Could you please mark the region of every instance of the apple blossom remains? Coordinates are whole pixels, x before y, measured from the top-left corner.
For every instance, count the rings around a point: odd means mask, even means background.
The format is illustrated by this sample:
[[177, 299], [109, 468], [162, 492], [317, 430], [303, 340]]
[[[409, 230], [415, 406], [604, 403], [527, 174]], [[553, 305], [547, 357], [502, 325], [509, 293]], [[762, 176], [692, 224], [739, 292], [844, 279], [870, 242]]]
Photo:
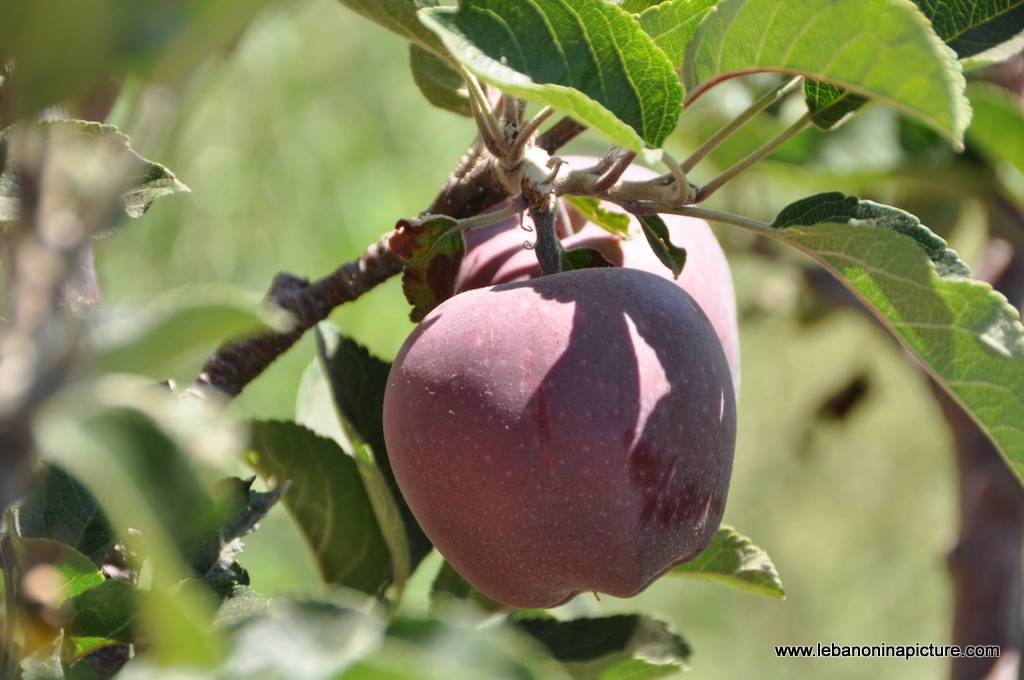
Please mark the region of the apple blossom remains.
[[[814, 194], [787, 206], [768, 222], [703, 206], [715, 193], [809, 127], [833, 130], [873, 106], [893, 107], [920, 129], [962, 150], [972, 113], [966, 75], [1013, 56], [1024, 28], [1024, 4], [1010, 0], [962, 4], [938, 0], [463, 0], [456, 6], [413, 0], [341, 0], [340, 4], [408, 40], [411, 73], [428, 103], [472, 119], [478, 132], [447, 182], [421, 214], [403, 216], [358, 258], [317, 281], [279, 273], [264, 300], [227, 287], [175, 290], [132, 312], [102, 309], [92, 268], [91, 240], [145, 213], [158, 198], [190, 190], [173, 171], [134, 152], [126, 135], [100, 122], [130, 87], [182, 79], [231, 41], [269, 2], [228, 1], [214, 14], [203, 1], [120, 3], [104, 0], [81, 16], [45, 3], [16, 3], [0, 28], [0, 232], [4, 239], [5, 306], [0, 327], [0, 557], [5, 588], [0, 678], [183, 677], [456, 677], [470, 667], [473, 677], [664, 677], [685, 669], [691, 649], [679, 632], [645, 614], [573, 618], [544, 611], [593, 592], [629, 598], [659, 578], [703, 577], [762, 596], [783, 597], [782, 582], [767, 553], [722, 521], [733, 458], [740, 368], [736, 304], [727, 260], [707, 223], [725, 224], [792, 247], [814, 259], [862, 303], [996, 446], [1019, 481], [1024, 474], [1024, 329], [1016, 309], [917, 217], [898, 208], [834, 192]], [[250, 588], [240, 542], [277, 502], [285, 505], [312, 548], [323, 582], [345, 589], [336, 599], [264, 598]], [[238, 421], [223, 407], [308, 331], [317, 337], [319, 403], [289, 421]], [[398, 275], [417, 327], [391, 365], [324, 322], [332, 311]], [[665, 147], [689, 106], [725, 80], [754, 73], [776, 74], [769, 88], [683, 159]], [[800, 116], [701, 186], [687, 176], [766, 110], [797, 100], [804, 104]], [[607, 142], [601, 158], [562, 157], [559, 150], [584, 133]], [[985, 120], [1006, 113], [1005, 101], [980, 86], [971, 99]], [[981, 130], [969, 139], [990, 154], [1014, 154]], [[255, 477], [211, 480], [211, 473], [244, 463]], [[282, 631], [303, 642], [303, 664], [279, 646]]]

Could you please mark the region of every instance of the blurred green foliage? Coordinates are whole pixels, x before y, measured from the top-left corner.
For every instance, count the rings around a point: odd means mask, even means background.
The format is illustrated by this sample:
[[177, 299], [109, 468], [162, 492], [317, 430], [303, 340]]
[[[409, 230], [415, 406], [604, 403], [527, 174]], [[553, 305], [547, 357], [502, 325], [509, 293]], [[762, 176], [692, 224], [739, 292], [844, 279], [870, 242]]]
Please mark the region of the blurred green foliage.
[[[801, 314], [803, 260], [749, 255], [750, 239], [721, 229], [732, 260], [740, 300], [743, 362], [739, 443], [726, 518], [770, 553], [786, 584], [786, 601], [758, 598], [707, 582], [665, 578], [633, 601], [582, 596], [567, 607], [576, 613], [654, 611], [673, 623], [694, 647], [693, 678], [881, 677], [928, 678], [944, 673], [947, 660], [777, 660], [772, 645], [821, 641], [843, 644], [947, 642], [951, 610], [944, 556], [955, 540], [954, 469], [950, 438], [924, 377], [879, 327], [855, 311], [840, 311], [815, 324]], [[159, 208], [98, 244], [101, 289], [110, 303], [146, 300], [170, 288], [193, 282], [228, 282], [262, 293], [278, 270], [318, 277], [357, 255], [400, 217], [413, 217], [428, 204], [472, 137], [471, 121], [426, 105], [409, 72], [407, 47], [401, 40], [328, 0], [315, 0], [262, 15], [234, 48], [178, 89], [144, 90], [114, 113], [142, 153], [167, 165], [194, 191], [164, 200]], [[261, 595], [322, 592], [308, 548], [280, 506], [247, 541], [242, 561]], [[715, 197], [719, 206], [767, 219], [789, 201], [822, 189], [855, 189], [860, 178], [836, 179], [846, 153], [839, 145], [829, 163], [801, 171], [768, 161], [758, 173], [775, 177], [745, 176]], [[333, 314], [335, 324], [381, 357], [392, 358], [412, 327], [397, 279]], [[246, 390], [234, 407], [247, 417], [292, 418], [301, 374], [314, 357], [313, 339], [308, 336]], [[715, 122], [715, 111], [741, 109], [749, 94], [739, 85], [726, 83], [684, 115], [676, 145], [689, 148]], [[823, 403], [859, 375], [869, 384], [865, 399], [840, 420], [817, 417]], [[848, 124], [896, 127], [893, 117], [874, 107]], [[872, 161], [875, 173], [892, 170], [883, 149], [873, 155], [853, 142], [848, 153]], [[139, 125], [155, 109], [175, 123], [165, 135]], [[816, 131], [798, 138], [778, 153], [796, 156], [814, 148]], [[728, 155], [754, 146], [742, 135], [710, 161], [726, 166]], [[575, 149], [600, 153], [598, 139], [585, 138]], [[710, 167], [695, 173], [704, 180], [714, 173]]]

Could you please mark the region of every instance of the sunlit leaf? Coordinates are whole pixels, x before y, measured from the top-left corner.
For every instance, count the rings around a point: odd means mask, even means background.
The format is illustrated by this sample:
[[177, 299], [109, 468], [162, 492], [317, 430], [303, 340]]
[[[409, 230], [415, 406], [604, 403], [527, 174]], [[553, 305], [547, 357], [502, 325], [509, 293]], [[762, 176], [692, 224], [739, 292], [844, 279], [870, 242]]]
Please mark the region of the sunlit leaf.
[[785, 593], [778, 572], [767, 553], [731, 527], [722, 526], [715, 534], [709, 547], [694, 559], [673, 568], [669, 573], [673, 575], [684, 575], [712, 579], [739, 589], [773, 597], [784, 597]]
[[[649, 3], [649, 7], [640, 11], [638, 19], [644, 31], [648, 33], [659, 47], [665, 52], [673, 66], [678, 69], [682, 66], [688, 45], [700, 23], [718, 0], [666, 0], [661, 2]], [[628, 7], [624, 4], [624, 8], [631, 12]]]
[[642, 153], [645, 147], [659, 148], [676, 124], [683, 92], [670, 62], [643, 29], [633, 15], [602, 0], [534, 0], [528, 4], [509, 0], [464, 0], [458, 8], [442, 7], [421, 11], [423, 23], [438, 34], [452, 55], [476, 76], [506, 92], [559, 109], [600, 132], [623, 147]]
[[598, 199], [588, 196], [577, 196], [569, 195], [564, 197], [566, 201], [579, 211], [587, 220], [596, 224], [611, 233], [624, 238], [629, 238], [630, 219], [627, 214], [604, 208]]
[[752, 230], [796, 247], [816, 259], [857, 295], [922, 363], [931, 375], [956, 399], [995, 442], [1019, 477], [1024, 475], [1024, 331], [1018, 311], [987, 283], [970, 279], [970, 271], [953, 250], [912, 215], [898, 209], [829, 192], [798, 201], [782, 211], [771, 226], [746, 225]]
[[971, 114], [964, 93], [964, 77], [952, 50], [937, 37], [922, 14], [906, 0], [806, 0], [802, 2], [778, 2], [774, 0], [721, 0], [704, 20], [689, 45], [682, 74], [691, 100], [723, 79], [756, 71], [776, 71], [803, 75], [891, 105], [933, 127], [959, 145]]
[[1024, 110], [1019, 99], [1012, 93], [995, 85], [979, 82], [972, 82], [967, 90], [974, 113], [971, 126], [968, 130], [968, 140], [992, 160], [1010, 163], [1020, 172], [1024, 172]]

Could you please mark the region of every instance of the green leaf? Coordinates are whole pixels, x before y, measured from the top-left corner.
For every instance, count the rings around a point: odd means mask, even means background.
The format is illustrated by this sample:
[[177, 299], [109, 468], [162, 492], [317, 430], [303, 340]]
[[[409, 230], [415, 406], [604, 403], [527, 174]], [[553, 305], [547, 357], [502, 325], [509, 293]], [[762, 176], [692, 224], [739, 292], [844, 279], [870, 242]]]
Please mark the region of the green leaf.
[[416, 11], [424, 7], [432, 7], [437, 4], [435, 0], [340, 0], [343, 5], [421, 47], [441, 56], [446, 56], [447, 52], [436, 35], [421, 24]]
[[19, 509], [19, 524], [23, 538], [47, 538], [62, 543], [78, 550], [97, 564], [101, 564], [114, 546], [116, 539], [106, 517], [93, 496], [84, 486], [60, 467], [48, 464], [38, 474]]
[[974, 113], [971, 125], [967, 132], [969, 142], [980, 149], [989, 159], [1011, 163], [1019, 172], [1024, 172], [1024, 111], [1018, 98], [1010, 92], [997, 86], [980, 82], [972, 82], [967, 90]]
[[565, 250], [561, 254], [562, 270], [567, 271], [590, 268], [603, 267], [611, 267], [615, 266], [601, 251], [595, 248], [585, 247], [579, 247]]
[[379, 467], [372, 451], [367, 445], [359, 443], [356, 448], [354, 459], [383, 538], [388, 548], [391, 558], [391, 569], [392, 579], [400, 597], [413, 568], [411, 560], [406, 521], [393, 493]]
[[597, 198], [589, 196], [580, 196], [568, 195], [563, 198], [581, 213], [587, 220], [596, 224], [611, 233], [624, 238], [629, 238], [630, 219], [627, 214], [605, 209]]
[[465, 242], [461, 230], [457, 229], [457, 221], [447, 216], [435, 216], [422, 220], [399, 220], [389, 242], [389, 247], [404, 263], [402, 285], [406, 298], [413, 306], [410, 316], [413, 321], [419, 321], [436, 306], [453, 295], [460, 263], [465, 252]]
[[784, 598], [785, 594], [779, 574], [767, 553], [730, 527], [722, 526], [715, 534], [709, 547], [691, 561], [675, 567], [669, 573], [673, 575], [683, 575], [709, 578], [742, 590], [772, 597]]
[[[932, 26], [939, 37], [956, 51], [957, 55], [962, 59], [998, 46], [1024, 30], [1024, 0], [982, 0], [978, 2], [964, 3], [947, 0], [913, 0], [931, 22]], [[868, 100], [826, 83], [808, 80], [804, 87], [808, 108], [815, 113], [813, 123], [823, 129], [831, 129], [844, 121]]]
[[414, 81], [421, 92], [432, 105], [463, 116], [472, 116], [468, 92], [461, 76], [450, 64], [433, 53], [412, 43], [409, 53], [410, 66]]
[[[86, 145], [82, 153], [89, 153], [89, 147], [103, 148], [103, 168], [89, 168], [90, 172], [118, 173], [114, 179], [123, 187], [120, 204], [129, 217], [141, 217], [156, 198], [190, 190], [166, 167], [143, 158], [132, 149], [126, 136], [112, 126], [77, 120], [52, 120], [32, 124], [47, 148], [73, 143]], [[0, 207], [0, 223], [16, 221], [20, 216], [19, 201], [20, 189], [16, 172], [20, 160], [13, 152], [11, 136], [15, 128], [11, 126], [0, 132]]]
[[100, 372], [116, 372], [146, 375], [157, 380], [175, 378], [184, 384], [194, 378], [203, 362], [212, 350], [227, 340], [266, 331], [286, 331], [292, 325], [292, 317], [288, 312], [261, 301], [259, 297], [247, 291], [219, 285], [189, 285], [163, 294], [137, 308], [117, 307], [106, 309], [93, 323], [88, 340], [94, 354], [95, 369]]
[[687, 47], [698, 27], [711, 8], [716, 4], [717, 0], [668, 0], [652, 4], [641, 12], [638, 17], [641, 26], [665, 53], [674, 67], [678, 69], [683, 65]]
[[775, 71], [798, 74], [837, 85], [858, 95], [883, 101], [932, 127], [960, 145], [971, 114], [964, 94], [964, 77], [952, 50], [940, 41], [918, 9], [906, 0], [805, 0], [801, 2], [779, 2], [775, 0], [723, 0], [707, 15], [689, 44], [682, 74], [691, 100], [725, 78], [757, 71]]
[[342, 335], [329, 324], [319, 324], [316, 330], [317, 351], [319, 360], [326, 376], [334, 402], [338, 410], [359, 440], [369, 445], [379, 460], [380, 467], [387, 477], [393, 480], [393, 473], [385, 455], [386, 451], [383, 422], [383, 400], [391, 364], [374, 356], [364, 347], [350, 338]]
[[82, 593], [71, 601], [71, 615], [66, 627], [68, 634], [75, 637], [98, 638], [104, 640], [127, 642], [135, 642], [137, 621], [136, 608], [136, 589], [128, 580], [110, 579], [96, 587]]
[[339, 333], [328, 324], [320, 324], [316, 331], [318, 357], [329, 386], [331, 397], [345, 426], [353, 434], [348, 437], [355, 453], [368, 448], [362, 455], [355, 455], [384, 536], [389, 545], [395, 564], [396, 579], [400, 585], [432, 548], [403, 498], [388, 459], [383, 426], [383, 401], [391, 364], [372, 356], [364, 347]]
[[967, 3], [960, 0], [912, 0], [930, 21], [936, 33], [955, 50], [959, 58], [970, 57], [998, 46], [1024, 31], [1024, 0], [973, 0]]
[[35, 433], [45, 458], [60, 465], [80, 480], [100, 502], [119, 535], [154, 564], [151, 588], [139, 596], [140, 615], [156, 657], [163, 661], [204, 665], [216, 661], [220, 654], [219, 637], [205, 629], [214, 614], [209, 592], [192, 582], [184, 559], [217, 523], [216, 509], [192, 461], [191, 455], [212, 456], [204, 447], [232, 451], [235, 445], [231, 429], [210, 426], [203, 404], [183, 402], [165, 390], [121, 378], [110, 378], [77, 389], [65, 390], [40, 419]]
[[432, 588], [432, 600], [442, 600], [447, 597], [462, 601], [467, 600], [471, 601], [485, 611], [497, 611], [507, 609], [504, 605], [493, 600], [478, 591], [471, 585], [454, 569], [449, 562], [444, 561], [434, 581]]
[[105, 578], [91, 559], [70, 546], [45, 538], [19, 538], [13, 541], [21, 573], [26, 575], [32, 568], [48, 565], [56, 569], [61, 578], [59, 587], [46, 598], [46, 605], [55, 609], [69, 599], [98, 586], [104, 582]]
[[508, 93], [554, 107], [597, 130], [622, 147], [643, 153], [645, 146], [658, 149], [677, 123], [683, 92], [670, 62], [631, 14], [602, 0], [533, 0], [527, 4], [513, 0], [464, 0], [458, 8], [438, 7], [420, 12], [421, 20], [441, 37], [451, 54], [478, 77]]
[[812, 121], [817, 127], [828, 130], [837, 127], [844, 122], [863, 105], [869, 101], [867, 98], [853, 94], [848, 91], [830, 84], [813, 80], [804, 80], [804, 87], [805, 100], [809, 111], [813, 112]]
[[354, 588], [373, 595], [379, 594], [391, 579], [391, 556], [355, 460], [349, 456], [333, 441], [319, 436], [296, 423], [277, 421], [257, 421], [252, 423], [250, 461], [263, 477], [278, 484], [291, 480], [292, 489], [283, 499], [312, 548], [319, 568], [326, 582]]
[[682, 272], [686, 259], [686, 250], [671, 244], [669, 229], [660, 216], [656, 215], [645, 215], [638, 218], [648, 242], [653, 251], [660, 261], [672, 271], [674, 277], [678, 278]]
[[514, 625], [544, 645], [554, 657], [563, 663], [575, 678], [641, 679], [673, 676], [687, 668], [687, 661], [691, 653], [690, 646], [664, 623], [645, 616], [635, 615], [562, 621], [548, 618], [518, 619]]
[[781, 211], [772, 225], [746, 224], [751, 230], [795, 246], [819, 262], [857, 295], [924, 365], [932, 376], [967, 410], [1000, 449], [1018, 475], [1024, 477], [1024, 331], [1017, 310], [987, 284], [969, 278], [970, 271], [953, 250], [912, 215], [898, 209], [829, 192], [798, 201]]

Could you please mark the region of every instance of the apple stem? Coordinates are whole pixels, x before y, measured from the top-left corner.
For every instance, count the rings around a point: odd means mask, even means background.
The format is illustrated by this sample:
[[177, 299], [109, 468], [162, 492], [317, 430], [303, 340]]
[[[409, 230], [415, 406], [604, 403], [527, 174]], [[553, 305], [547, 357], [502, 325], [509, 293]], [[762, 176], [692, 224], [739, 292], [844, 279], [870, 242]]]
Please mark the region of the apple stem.
[[535, 250], [543, 275], [555, 274], [562, 271], [562, 256], [563, 250], [556, 232], [556, 213], [550, 201], [543, 201], [529, 200], [529, 210], [534, 222], [536, 234]]

